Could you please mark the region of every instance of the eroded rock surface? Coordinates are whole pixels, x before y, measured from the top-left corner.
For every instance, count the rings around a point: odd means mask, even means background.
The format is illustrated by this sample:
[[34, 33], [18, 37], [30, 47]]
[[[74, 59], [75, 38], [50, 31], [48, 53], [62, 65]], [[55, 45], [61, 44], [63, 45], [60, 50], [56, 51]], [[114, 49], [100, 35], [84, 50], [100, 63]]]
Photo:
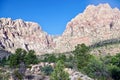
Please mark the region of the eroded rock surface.
[[41, 27], [36, 23], [32, 22], [26, 22], [20, 19], [16, 20], [12, 20], [9, 18], [0, 18], [0, 44], [1, 48], [3, 48], [9, 51], [14, 52], [16, 48], [23, 48], [27, 50], [32, 49], [34, 49], [35, 50], [37, 54], [50, 53], [54, 52], [56, 53], [72, 51], [77, 44], [84, 43], [87, 45], [91, 45], [96, 43], [99, 42], [106, 40], [116, 39], [120, 40], [120, 10], [116, 8], [113, 8], [113, 9], [108, 5], [110, 4], [99, 4], [98, 6], [90, 5], [86, 8], [84, 12], [79, 14], [69, 22], [67, 23], [66, 28], [62, 35], [61, 36], [53, 37], [46, 33], [47, 32], [42, 31]]
[[85, 43], [86, 45], [90, 45], [94, 44], [98, 42], [101, 42], [106, 40], [117, 39], [119, 40], [120, 38], [120, 13], [119, 9], [115, 8], [113, 9], [108, 5], [110, 4], [101, 4], [97, 6], [91, 5], [90, 5], [86, 8], [84, 12], [79, 14], [69, 22], [67, 24], [66, 29], [63, 33], [63, 35], [62, 35], [57, 43], [57, 49], [61, 51], [69, 51], [73, 50], [75, 45], [82, 43]]
[[16, 20], [12, 20], [9, 18], [0, 18], [0, 46], [5, 49], [9, 51], [14, 52], [14, 50], [18, 48], [22, 48], [28, 50], [32, 49], [36, 51], [36, 53], [44, 53], [48, 52], [50, 48], [52, 48], [51, 44], [52, 45], [53, 45], [53, 41], [50, 35], [46, 34], [48, 33], [42, 31], [41, 27], [36, 23], [32, 22], [24, 22], [24, 21], [20, 19]]

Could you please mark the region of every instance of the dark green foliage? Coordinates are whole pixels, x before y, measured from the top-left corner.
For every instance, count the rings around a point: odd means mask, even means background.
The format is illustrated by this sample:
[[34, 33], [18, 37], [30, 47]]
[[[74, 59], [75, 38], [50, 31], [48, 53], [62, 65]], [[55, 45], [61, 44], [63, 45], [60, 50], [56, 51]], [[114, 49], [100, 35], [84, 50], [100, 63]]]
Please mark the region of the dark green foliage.
[[110, 74], [108, 67], [108, 66], [111, 61], [111, 57], [110, 57], [107, 59], [103, 58], [103, 59], [99, 57], [99, 58], [89, 54], [90, 48], [89, 50], [89, 46], [88, 48], [85, 44], [78, 44], [75, 48], [74, 52], [73, 50], [75, 62], [78, 70], [84, 73], [93, 78], [100, 80], [105, 80], [109, 79], [110, 80], [111, 79]]
[[26, 70], [26, 66], [29, 66], [31, 64], [35, 64], [39, 61], [38, 60], [36, 56], [34, 51], [32, 50], [28, 51], [28, 52], [20, 48], [18, 48], [17, 50], [16, 48], [15, 54], [12, 54], [9, 59], [8, 59], [10, 63], [9, 62], [10, 67], [16, 69], [16, 68], [19, 70], [15, 70], [13, 74], [13, 75], [15, 79], [16, 80], [23, 80], [23, 76], [24, 76]]
[[114, 65], [118, 66], [120, 69], [120, 53], [116, 55], [111, 58], [111, 63]]
[[18, 62], [16, 55], [11, 55], [10, 58], [10, 67], [17, 67], [19, 63]]
[[67, 61], [66, 55], [62, 54], [55, 54], [57, 55], [53, 54], [45, 54], [43, 57], [45, 58], [40, 61], [45, 62], [57, 62], [59, 60]]
[[18, 67], [21, 61], [22, 62], [23, 61], [24, 63], [24, 59], [27, 53], [26, 51], [20, 48], [19, 48], [17, 49], [16, 50], [14, 55], [13, 53], [10, 57], [10, 67]]
[[44, 59], [40, 61], [47, 62], [56, 62], [56, 56], [53, 54], [46, 54], [42, 57], [44, 57]]
[[29, 52], [25, 55], [24, 59], [26, 64], [28, 65], [33, 64], [37, 64], [38, 62], [38, 60], [35, 54], [35, 51], [33, 50], [32, 50], [28, 51]]
[[89, 48], [90, 47], [88, 47], [84, 44], [78, 44], [75, 48], [75, 50], [73, 51], [75, 59], [75, 60], [77, 67], [79, 70], [86, 66], [87, 66], [88, 63], [91, 57], [91, 56], [92, 55], [88, 54]]
[[73, 55], [69, 55], [68, 59], [66, 60], [70, 62], [74, 60], [74, 56]]
[[67, 68], [71, 68], [72, 70], [74, 66], [72, 61], [70, 62], [65, 62], [65, 67]]
[[101, 60], [97, 59], [92, 59], [88, 64], [87, 66], [83, 68], [83, 71], [89, 76], [96, 79], [101, 80], [107, 80], [109, 78], [109, 74], [108, 70], [106, 66]]
[[41, 71], [46, 75], [51, 75], [52, 71], [53, 73], [53, 68], [52, 67], [48, 65], [49, 66], [46, 66], [42, 67]]
[[8, 59], [4, 58], [0, 61], [0, 66], [4, 66], [3, 67], [8, 64], [9, 64], [9, 63]]
[[109, 65], [108, 67], [110, 74], [110, 75], [113, 79], [114, 80], [120, 80], [120, 68], [114, 65]]
[[108, 68], [110, 72], [111, 76], [114, 80], [119, 80], [120, 78], [120, 53], [116, 54], [116, 55], [111, 57], [110, 59], [110, 63], [108, 64]]
[[16, 57], [18, 61], [18, 63], [21, 63], [19, 62], [24, 61], [24, 57], [25, 57], [27, 53], [24, 49], [19, 48], [17, 49], [16, 50], [14, 55], [16, 56]]
[[28, 51], [28, 52], [20, 48], [18, 48], [17, 50], [16, 48], [15, 54], [12, 54], [9, 59], [10, 63], [10, 67], [18, 67], [21, 62], [24, 62], [28, 65], [32, 64], [36, 64], [38, 61], [37, 57], [36, 56], [34, 51], [32, 50]]
[[66, 55], [63, 54], [59, 54], [57, 60], [61, 60], [66, 61]]
[[56, 66], [53, 72], [50, 77], [50, 80], [71, 80], [69, 78], [69, 74], [66, 72], [64, 70], [65, 66], [64, 68], [64, 62], [61, 60], [59, 60], [56, 64]]
[[[83, 68], [83, 71], [89, 76], [93, 78], [95, 78], [99, 80], [107, 80], [105, 79], [112, 80], [120, 80], [120, 53], [119, 53], [114, 56], [106, 55], [108, 56], [102, 57], [100, 59], [100, 57], [94, 60], [91, 60], [85, 68]], [[100, 73], [96, 75], [95, 73], [98, 72]]]

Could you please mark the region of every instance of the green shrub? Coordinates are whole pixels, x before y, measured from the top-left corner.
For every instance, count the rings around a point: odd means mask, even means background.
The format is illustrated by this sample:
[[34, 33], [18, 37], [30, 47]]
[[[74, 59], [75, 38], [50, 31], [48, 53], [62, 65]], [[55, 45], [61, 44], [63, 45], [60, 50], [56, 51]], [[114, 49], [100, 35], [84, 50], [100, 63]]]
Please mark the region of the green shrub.
[[72, 62], [65, 62], [65, 67], [67, 68], [71, 68], [72, 70], [74, 66]]
[[9, 59], [10, 64], [9, 62], [10, 67], [18, 67], [21, 62], [26, 62], [24, 63], [28, 65], [33, 64], [37, 64], [38, 63], [38, 59], [36, 55], [35, 56], [35, 51], [33, 50], [29, 50], [28, 52], [23, 49], [19, 48], [17, 50], [16, 48], [15, 54], [12, 54]]
[[119, 80], [120, 78], [120, 68], [115, 65], [112, 65], [112, 64], [108, 66], [108, 69], [110, 73], [110, 77], [111, 76], [113, 80]]
[[44, 57], [44, 59], [40, 61], [47, 62], [56, 62], [56, 60], [57, 60], [55, 55], [53, 54], [46, 54], [42, 57]]
[[66, 55], [62, 54], [59, 54], [57, 60], [57, 61], [60, 60], [66, 61], [67, 57], [66, 59]]
[[95, 79], [102, 80], [107, 80], [109, 77], [109, 72], [106, 66], [103, 62], [98, 59], [94, 59], [90, 61], [87, 66], [83, 68], [83, 71], [89, 76]]
[[84, 44], [78, 44], [75, 48], [74, 52], [73, 50], [74, 55], [75, 59], [74, 57], [75, 61], [75, 62], [79, 71], [81, 69], [84, 67], [88, 65], [86, 64], [88, 64], [90, 59], [92, 56], [88, 53], [89, 51], [89, 47], [88, 47]]
[[33, 64], [37, 64], [38, 63], [38, 59], [36, 55], [35, 56], [35, 51], [33, 50], [29, 50], [27, 54], [25, 55], [24, 60], [27, 65]]
[[64, 68], [64, 62], [61, 60], [59, 60], [56, 64], [56, 66], [50, 77], [50, 80], [71, 80], [69, 78], [69, 74], [66, 72], [64, 70], [65, 66]]
[[112, 78], [115, 80], [119, 80], [120, 78], [120, 53], [116, 54], [116, 55], [111, 57], [108, 65], [108, 68]]
[[53, 73], [53, 68], [52, 67], [48, 65], [49, 66], [45, 66], [41, 68], [41, 71], [46, 75], [51, 75], [52, 71]]

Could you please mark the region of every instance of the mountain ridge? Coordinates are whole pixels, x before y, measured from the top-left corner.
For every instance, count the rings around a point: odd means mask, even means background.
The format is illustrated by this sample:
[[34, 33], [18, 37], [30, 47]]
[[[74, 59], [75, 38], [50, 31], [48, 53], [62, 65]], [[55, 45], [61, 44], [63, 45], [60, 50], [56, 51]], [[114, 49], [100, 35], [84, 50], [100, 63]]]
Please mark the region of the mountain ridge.
[[57, 37], [49, 35], [47, 32], [44, 32], [39, 24], [34, 22], [26, 22], [21, 19], [13, 20], [9, 18], [0, 18], [0, 46], [6, 50], [10, 51], [14, 53], [14, 50], [17, 48], [23, 48], [27, 50], [33, 49], [34, 50], [35, 50], [38, 55], [40, 55], [46, 53], [59, 53], [66, 52], [74, 50], [74, 47], [78, 44], [84, 43], [87, 45], [91, 45], [96, 43], [99, 42], [111, 39], [120, 39], [120, 35], [119, 37], [120, 31], [120, 10], [116, 8], [113, 8], [113, 9], [108, 5], [110, 4], [99, 4], [98, 6], [90, 5], [85, 9], [83, 13], [78, 14], [77, 16], [67, 23], [66, 28], [62, 35]]

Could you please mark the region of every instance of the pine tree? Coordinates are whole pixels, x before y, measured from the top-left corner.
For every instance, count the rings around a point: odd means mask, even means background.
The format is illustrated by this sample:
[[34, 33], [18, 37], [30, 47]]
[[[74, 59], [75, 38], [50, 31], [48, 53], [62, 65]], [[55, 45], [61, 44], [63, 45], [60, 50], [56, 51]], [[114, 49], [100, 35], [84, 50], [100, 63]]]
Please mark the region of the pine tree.
[[50, 77], [50, 80], [71, 80], [69, 78], [69, 74], [66, 72], [64, 70], [65, 66], [64, 68], [64, 62], [61, 60], [59, 60], [56, 64], [56, 66], [53, 72]]
[[87, 65], [89, 61], [92, 56], [89, 54], [88, 55], [89, 51], [89, 47], [88, 47], [84, 44], [78, 44], [75, 48], [74, 52], [73, 50], [76, 66], [77, 65], [78, 70], [82, 69], [83, 67], [87, 66]]

